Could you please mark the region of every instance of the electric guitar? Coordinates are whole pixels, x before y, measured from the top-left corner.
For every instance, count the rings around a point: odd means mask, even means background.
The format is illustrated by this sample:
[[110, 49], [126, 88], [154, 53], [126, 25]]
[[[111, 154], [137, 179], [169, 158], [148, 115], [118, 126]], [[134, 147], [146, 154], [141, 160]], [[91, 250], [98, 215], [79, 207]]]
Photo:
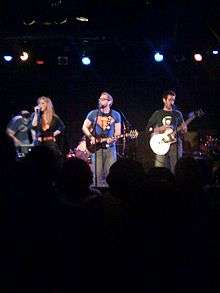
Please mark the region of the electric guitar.
[[136, 130], [132, 130], [128, 133], [127, 133], [114, 137], [96, 137], [96, 141], [95, 144], [91, 144], [90, 140], [87, 136], [86, 139], [86, 146], [88, 150], [90, 153], [94, 153], [95, 152], [101, 148], [107, 148], [109, 147], [119, 139], [123, 137], [127, 137], [131, 139], [136, 139], [138, 136], [138, 131]]
[[[164, 155], [169, 151], [170, 147], [171, 144], [176, 142], [176, 135], [182, 128], [180, 125], [175, 131], [171, 128], [167, 128], [164, 133], [160, 134], [152, 134], [151, 138], [150, 139], [150, 146], [153, 152], [158, 155]], [[202, 109], [198, 109], [200, 110], [192, 112], [189, 114], [189, 118], [185, 121], [186, 126], [187, 125], [193, 120], [197, 117], [200, 117], [204, 115], [204, 113]]]

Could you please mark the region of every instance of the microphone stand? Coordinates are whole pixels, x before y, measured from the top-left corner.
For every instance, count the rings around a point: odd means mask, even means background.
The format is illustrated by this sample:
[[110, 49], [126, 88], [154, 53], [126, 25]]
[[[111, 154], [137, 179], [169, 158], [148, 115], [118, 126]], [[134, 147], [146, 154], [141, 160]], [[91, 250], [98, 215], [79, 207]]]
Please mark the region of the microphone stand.
[[41, 131], [42, 125], [42, 113], [41, 109], [38, 109], [36, 113], [37, 115], [37, 130], [35, 132], [35, 140], [34, 144], [35, 146], [39, 145], [38, 137], [41, 136], [38, 134], [40, 134], [42, 130]]
[[125, 153], [126, 141], [126, 126], [124, 122], [123, 125], [123, 138], [122, 151], [122, 155], [120, 156], [125, 157]]
[[127, 128], [128, 130], [131, 125], [127, 119], [126, 118], [122, 111], [117, 111], [120, 112], [121, 115], [123, 119], [123, 137], [122, 152], [122, 157], [125, 157], [126, 141], [126, 136]]
[[[176, 125], [175, 129], [173, 130], [176, 131], [176, 164], [179, 158], [179, 135], [177, 131], [178, 126]], [[176, 109], [177, 111], [177, 106], [174, 104], [173, 103], [172, 111], [173, 113]]]
[[97, 187], [97, 149], [96, 144], [97, 134], [96, 129], [98, 117], [100, 111], [99, 102], [98, 104], [98, 108], [96, 117], [95, 122], [93, 126], [94, 133], [95, 143], [95, 168], [94, 172], [95, 174], [94, 173], [95, 181], [95, 187]]

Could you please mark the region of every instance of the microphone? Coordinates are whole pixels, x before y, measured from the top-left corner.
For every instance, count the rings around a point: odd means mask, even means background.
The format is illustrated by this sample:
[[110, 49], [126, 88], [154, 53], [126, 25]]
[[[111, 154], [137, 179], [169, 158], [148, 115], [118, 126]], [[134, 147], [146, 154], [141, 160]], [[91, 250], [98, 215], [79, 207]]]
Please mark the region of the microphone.
[[40, 106], [36, 106], [35, 109], [37, 115], [39, 115], [40, 111]]

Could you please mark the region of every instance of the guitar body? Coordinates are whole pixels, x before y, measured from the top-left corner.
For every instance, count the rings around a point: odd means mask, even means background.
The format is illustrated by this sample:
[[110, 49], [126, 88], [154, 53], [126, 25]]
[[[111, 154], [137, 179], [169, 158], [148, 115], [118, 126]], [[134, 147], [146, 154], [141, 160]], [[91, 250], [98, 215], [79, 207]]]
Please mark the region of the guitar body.
[[92, 144], [90, 143], [90, 139], [88, 138], [86, 138], [86, 147], [90, 153], [94, 153], [100, 149], [101, 148], [106, 148], [108, 145], [102, 141], [102, 138], [96, 138], [96, 144]]
[[170, 147], [170, 144], [173, 142], [168, 142], [164, 141], [165, 137], [165, 135], [163, 134], [153, 134], [150, 140], [150, 146], [153, 152], [158, 155], [164, 155], [169, 151]]

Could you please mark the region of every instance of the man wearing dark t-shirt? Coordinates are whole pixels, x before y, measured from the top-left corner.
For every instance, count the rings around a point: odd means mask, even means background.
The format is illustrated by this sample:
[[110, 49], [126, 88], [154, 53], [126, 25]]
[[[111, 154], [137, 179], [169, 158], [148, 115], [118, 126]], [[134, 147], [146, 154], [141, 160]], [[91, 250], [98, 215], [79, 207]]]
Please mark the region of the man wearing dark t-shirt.
[[[99, 109], [93, 110], [89, 112], [83, 124], [82, 129], [87, 139], [87, 146], [92, 153], [92, 168], [94, 176], [94, 185], [99, 187], [103, 187], [107, 186], [106, 180], [106, 176], [108, 175], [110, 167], [117, 159], [116, 152], [116, 147], [115, 143], [117, 139], [121, 133], [121, 118], [120, 113], [116, 111], [111, 109], [112, 104], [113, 100], [112, 96], [106, 92], [102, 92], [99, 101]], [[100, 143], [101, 140], [104, 143]], [[90, 148], [88, 145], [89, 142]]]
[[170, 90], [171, 91], [166, 91], [163, 95], [163, 105], [164, 103], [163, 109], [155, 111], [150, 118], [147, 125], [147, 129], [152, 135], [163, 134], [169, 134], [165, 136], [165, 141], [172, 138], [174, 142], [166, 144], [166, 146], [170, 146], [167, 153], [162, 155], [156, 153], [155, 156], [155, 164], [154, 162], [155, 167], [166, 167], [170, 169], [173, 174], [177, 160], [182, 156], [183, 149], [182, 151], [182, 142], [181, 137], [177, 129], [183, 133], [187, 133], [187, 127], [184, 121], [182, 113], [180, 111], [176, 110], [174, 104], [176, 95], [174, 91]]
[[28, 145], [32, 144], [31, 143], [30, 138], [31, 134], [30, 125], [30, 113], [26, 110], [22, 110], [19, 115], [14, 116], [9, 122], [7, 126], [6, 131], [7, 135], [12, 139], [16, 148], [17, 156], [21, 155], [23, 156], [27, 153], [29, 149]]

